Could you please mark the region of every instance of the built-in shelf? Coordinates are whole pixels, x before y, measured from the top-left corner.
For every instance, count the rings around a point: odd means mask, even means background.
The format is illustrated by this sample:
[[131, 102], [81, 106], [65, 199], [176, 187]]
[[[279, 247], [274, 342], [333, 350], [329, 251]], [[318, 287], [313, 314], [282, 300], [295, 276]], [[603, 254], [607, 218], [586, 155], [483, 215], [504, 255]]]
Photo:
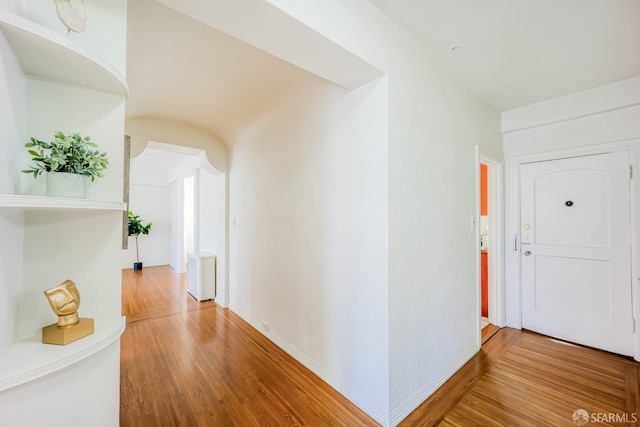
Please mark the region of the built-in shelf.
[[0, 9], [0, 31], [2, 31], [19, 61], [25, 74], [49, 80], [57, 81], [87, 87], [106, 92], [124, 96], [128, 96], [128, 86], [126, 80], [119, 71], [106, 61], [81, 45], [47, 28], [9, 12]]
[[95, 332], [91, 335], [64, 346], [42, 343], [41, 332], [26, 340], [14, 342], [10, 347], [5, 355], [0, 360], [0, 391], [6, 390], [55, 372], [80, 361], [98, 352], [119, 339], [125, 328], [127, 318], [122, 317], [106, 321], [95, 321]]
[[0, 194], [0, 209], [7, 208], [13, 208], [27, 210], [36, 209], [70, 209], [101, 210], [126, 211], [126, 204], [122, 202], [101, 201], [84, 199], [64, 198], [39, 196], [21, 195], [14, 195]]
[[[19, 194], [0, 194], [0, 289], [2, 313], [0, 324], [0, 425], [92, 425], [96, 419], [110, 425], [118, 418], [119, 343], [127, 321], [121, 316], [119, 266], [112, 261], [120, 256], [120, 237], [126, 204], [121, 201], [122, 182], [115, 177], [101, 182], [91, 196], [101, 200], [64, 198]], [[10, 12], [0, 6], [0, 57], [0, 75], [1, 86], [16, 89], [0, 95], [2, 108], [10, 113], [8, 135], [18, 135], [21, 141], [25, 134], [37, 133], [56, 122], [82, 130], [97, 121], [100, 125], [92, 131], [96, 140], [103, 139], [107, 153], [120, 147], [121, 140], [111, 138], [109, 129], [118, 129], [124, 124], [124, 111], [113, 107], [128, 95], [128, 87], [118, 58], [124, 59], [124, 46], [119, 43], [104, 51], [90, 42], [90, 35], [71, 34], [71, 40], [63, 34]], [[94, 333], [66, 345], [43, 344], [41, 328], [54, 321], [41, 296], [46, 283], [58, 283], [71, 275], [83, 283], [82, 296], [85, 301], [96, 301], [100, 310], [82, 310], [81, 315], [95, 318]], [[44, 182], [26, 183], [9, 173], [0, 175], [0, 193], [23, 187], [21, 193], [44, 194]], [[109, 8], [109, 22], [117, 25], [105, 29], [104, 38], [118, 37], [126, 20], [126, 3]], [[11, 171], [22, 145], [16, 139], [0, 144], [0, 164]], [[55, 25], [55, 16], [40, 13], [38, 2], [10, 1], [11, 5], [22, 3], [24, 13]], [[47, 108], [52, 99], [59, 99], [64, 108]]]

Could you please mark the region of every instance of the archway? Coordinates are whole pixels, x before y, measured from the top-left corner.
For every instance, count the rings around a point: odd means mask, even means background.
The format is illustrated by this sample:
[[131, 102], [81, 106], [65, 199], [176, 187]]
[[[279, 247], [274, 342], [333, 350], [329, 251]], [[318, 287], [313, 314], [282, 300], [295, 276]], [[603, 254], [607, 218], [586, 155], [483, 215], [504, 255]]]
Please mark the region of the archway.
[[[186, 272], [187, 260], [197, 259], [198, 262], [189, 268], [200, 268], [199, 259], [215, 255], [215, 265], [208, 274], [214, 277], [212, 289], [202, 293], [190, 292], [198, 299], [215, 299], [218, 304], [226, 307], [228, 303], [227, 279], [227, 176], [210, 162], [205, 151], [199, 148], [149, 141], [139, 155], [131, 159], [130, 186], [130, 209], [155, 224], [153, 232], [141, 242], [141, 254], [148, 250], [149, 265], [169, 264], [178, 273]], [[188, 198], [184, 188], [187, 182], [191, 183], [193, 193]], [[125, 252], [124, 259], [131, 258], [130, 249]], [[202, 276], [195, 269], [192, 276]], [[191, 234], [192, 239], [186, 239], [186, 234]], [[128, 264], [123, 260], [123, 266]]]

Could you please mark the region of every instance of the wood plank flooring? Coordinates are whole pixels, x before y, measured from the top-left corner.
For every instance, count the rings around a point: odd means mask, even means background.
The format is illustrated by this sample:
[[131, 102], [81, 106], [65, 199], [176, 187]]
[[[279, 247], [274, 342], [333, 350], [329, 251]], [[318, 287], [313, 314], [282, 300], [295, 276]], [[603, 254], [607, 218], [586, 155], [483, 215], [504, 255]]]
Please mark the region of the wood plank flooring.
[[159, 318], [207, 308], [215, 306], [213, 301], [198, 302], [186, 293], [186, 274], [176, 274], [173, 269], [167, 266], [147, 267], [138, 273], [132, 269], [123, 270], [122, 305], [122, 315], [126, 316], [128, 324], [142, 320]]
[[[122, 339], [121, 376], [121, 426], [319, 426], [376, 426], [375, 422], [342, 396], [230, 311], [221, 308], [212, 302], [198, 303], [186, 294], [185, 276], [176, 274], [168, 267], [147, 267], [140, 273], [123, 270], [123, 314], [127, 315], [128, 325]], [[483, 333], [483, 348], [476, 356], [399, 425], [404, 426], [576, 426], [571, 417], [576, 409], [584, 409], [592, 416], [612, 414], [626, 419], [586, 424], [602, 426], [640, 426], [640, 373], [639, 364], [630, 359], [595, 350], [560, 342], [531, 332], [496, 328]]]
[[550, 426], [575, 426], [572, 417], [575, 410], [584, 409], [591, 416], [597, 417], [614, 415], [633, 422], [600, 422], [587, 425], [609, 426], [616, 425], [637, 426], [640, 417], [639, 364], [630, 359], [601, 351], [562, 342], [530, 332], [506, 328], [499, 331], [483, 345], [481, 352], [470, 361], [426, 401], [403, 421], [400, 426]]
[[127, 427], [140, 426], [242, 426], [376, 426], [375, 422], [345, 398], [230, 311], [221, 308], [212, 302], [199, 303], [186, 294], [185, 276], [176, 274], [168, 267], [145, 267], [141, 273], [123, 270], [123, 314], [128, 316], [127, 329], [121, 339], [121, 399], [120, 424]]
[[483, 345], [486, 342], [501, 329], [497, 326], [492, 324], [489, 324], [481, 330], [481, 341]]

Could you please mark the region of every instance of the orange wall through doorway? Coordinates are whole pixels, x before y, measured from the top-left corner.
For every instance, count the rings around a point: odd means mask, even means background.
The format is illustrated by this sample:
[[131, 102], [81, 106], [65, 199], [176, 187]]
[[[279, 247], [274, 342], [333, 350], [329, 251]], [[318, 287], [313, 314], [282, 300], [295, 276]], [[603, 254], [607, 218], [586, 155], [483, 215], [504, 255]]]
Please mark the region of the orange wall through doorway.
[[[483, 247], [481, 249], [481, 313], [482, 317], [488, 318], [488, 255], [487, 248]], [[480, 211], [481, 216], [488, 216], [487, 197], [488, 188], [487, 185], [487, 165], [481, 163], [480, 168], [480, 191], [481, 207]], [[484, 230], [480, 231], [484, 233]]]

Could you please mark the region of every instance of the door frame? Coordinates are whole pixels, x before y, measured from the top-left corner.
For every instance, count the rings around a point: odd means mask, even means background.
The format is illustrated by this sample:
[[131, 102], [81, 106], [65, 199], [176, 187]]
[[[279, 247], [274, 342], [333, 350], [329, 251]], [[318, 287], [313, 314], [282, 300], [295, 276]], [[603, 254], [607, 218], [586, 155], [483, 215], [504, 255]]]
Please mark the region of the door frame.
[[[640, 219], [638, 219], [637, 201], [640, 200], [640, 185], [635, 184], [640, 177], [640, 171], [638, 167], [640, 163], [640, 137], [632, 139], [604, 144], [515, 156], [507, 160], [506, 167], [505, 195], [509, 199], [505, 205], [506, 210], [505, 221], [505, 276], [506, 326], [518, 329], [522, 329], [522, 294], [520, 244], [520, 166], [525, 163], [567, 158], [598, 154], [603, 154], [620, 151], [628, 151], [634, 178], [630, 180], [630, 210], [631, 282], [630, 297], [632, 301], [632, 313], [635, 324], [634, 331], [638, 331], [638, 313], [640, 313], [640, 277], [638, 268], [640, 264], [638, 249], [640, 245], [640, 237], [637, 233], [640, 229]], [[634, 332], [634, 359], [640, 362], [640, 333]]]
[[480, 233], [480, 163], [488, 165], [488, 175], [487, 184], [490, 231], [488, 242], [489, 262], [489, 293], [489, 321], [496, 326], [502, 327], [506, 326], [504, 266], [504, 162], [501, 156], [495, 154], [483, 147], [476, 146], [476, 200], [475, 225], [476, 237], [475, 242], [477, 266], [476, 271], [477, 309], [477, 316], [479, 339], [481, 343], [480, 333], [481, 304]]

